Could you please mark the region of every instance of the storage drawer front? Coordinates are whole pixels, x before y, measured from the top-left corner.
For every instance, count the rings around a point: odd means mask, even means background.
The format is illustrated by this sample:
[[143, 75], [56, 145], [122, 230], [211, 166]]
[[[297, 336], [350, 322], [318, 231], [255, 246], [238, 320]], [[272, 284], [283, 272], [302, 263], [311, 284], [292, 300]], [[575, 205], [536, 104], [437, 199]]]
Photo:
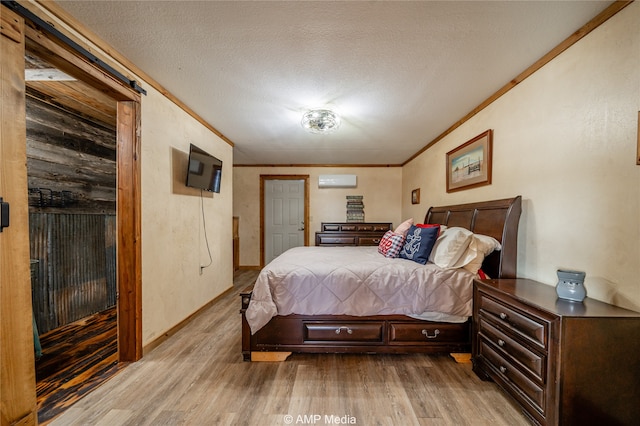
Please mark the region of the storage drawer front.
[[358, 237], [358, 245], [361, 246], [375, 246], [379, 245], [381, 238], [379, 237]]
[[322, 222], [321, 225], [321, 232], [381, 232], [383, 233], [391, 229], [392, 225], [391, 223], [326, 223]]
[[319, 236], [320, 244], [327, 245], [356, 245], [356, 236], [328, 236], [322, 235]]
[[460, 324], [438, 324], [438, 325], [427, 323], [423, 324], [389, 323], [389, 340], [390, 344], [398, 344], [396, 345], [421, 343], [426, 344], [434, 344], [448, 342], [466, 342], [469, 338], [468, 323]]
[[498, 302], [483, 295], [480, 296], [480, 312], [490, 316], [498, 322], [503, 324], [511, 328], [524, 337], [545, 349], [547, 348], [547, 343], [548, 327], [546, 323], [536, 321]]
[[544, 389], [529, 379], [514, 365], [505, 360], [502, 356], [492, 348], [490, 343], [481, 338], [479, 345], [479, 353], [507, 383], [515, 389], [520, 391], [532, 405], [536, 406], [543, 414], [545, 411], [545, 400]]
[[498, 346], [512, 357], [524, 367], [531, 371], [542, 383], [544, 383], [545, 373], [546, 357], [534, 353], [494, 327], [482, 318], [480, 318], [479, 325], [479, 333], [485, 338]]
[[375, 323], [352, 323], [308, 322], [304, 324], [304, 334], [305, 341], [342, 342], [383, 342], [383, 331], [384, 327], [383, 322]]
[[263, 327], [250, 337], [255, 341], [257, 347], [265, 345], [285, 345], [289, 344], [293, 345], [303, 343], [303, 332], [300, 326], [286, 317], [274, 317]]

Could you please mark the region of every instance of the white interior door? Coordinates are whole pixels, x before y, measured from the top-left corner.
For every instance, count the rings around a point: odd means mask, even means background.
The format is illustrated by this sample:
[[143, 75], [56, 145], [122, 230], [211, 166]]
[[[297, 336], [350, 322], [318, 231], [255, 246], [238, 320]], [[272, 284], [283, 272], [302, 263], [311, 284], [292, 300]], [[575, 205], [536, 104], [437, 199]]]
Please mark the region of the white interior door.
[[290, 248], [304, 245], [305, 214], [304, 210], [305, 190], [305, 180], [279, 180], [265, 180], [264, 189], [265, 225], [264, 229], [265, 255], [265, 265], [285, 251]]

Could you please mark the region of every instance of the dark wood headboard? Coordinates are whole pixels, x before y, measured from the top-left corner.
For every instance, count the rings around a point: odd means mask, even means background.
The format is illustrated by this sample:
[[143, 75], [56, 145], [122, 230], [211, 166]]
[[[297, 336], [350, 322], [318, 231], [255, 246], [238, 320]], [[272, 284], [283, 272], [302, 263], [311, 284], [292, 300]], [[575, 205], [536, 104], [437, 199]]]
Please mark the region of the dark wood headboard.
[[502, 250], [493, 252], [485, 258], [482, 268], [484, 272], [492, 278], [515, 278], [517, 271], [517, 247], [518, 229], [521, 212], [521, 195], [513, 198], [449, 206], [431, 207], [427, 212], [424, 223], [445, 225], [449, 227], [463, 227], [475, 233], [486, 235], [496, 238], [502, 244]]

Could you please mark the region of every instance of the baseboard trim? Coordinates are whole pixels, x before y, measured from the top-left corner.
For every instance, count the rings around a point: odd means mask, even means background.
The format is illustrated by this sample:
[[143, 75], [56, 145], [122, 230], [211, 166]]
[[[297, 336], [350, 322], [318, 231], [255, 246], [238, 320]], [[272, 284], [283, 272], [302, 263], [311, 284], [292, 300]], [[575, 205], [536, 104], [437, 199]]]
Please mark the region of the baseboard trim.
[[193, 313], [177, 324], [166, 332], [149, 343], [143, 346], [143, 357], [148, 354], [165, 341], [187, 325], [196, 317], [205, 310], [212, 306], [214, 304], [220, 299], [235, 289], [232, 285], [227, 289]]

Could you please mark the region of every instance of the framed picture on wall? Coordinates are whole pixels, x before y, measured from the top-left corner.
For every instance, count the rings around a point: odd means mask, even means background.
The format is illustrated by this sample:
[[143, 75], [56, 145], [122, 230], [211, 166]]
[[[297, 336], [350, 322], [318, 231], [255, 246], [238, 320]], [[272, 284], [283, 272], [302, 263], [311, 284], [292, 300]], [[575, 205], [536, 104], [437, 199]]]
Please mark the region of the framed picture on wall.
[[420, 189], [418, 188], [419, 189], [414, 189], [411, 194], [411, 203], [414, 204], [419, 204], [420, 202]]
[[491, 184], [492, 168], [492, 137], [493, 131], [490, 129], [450, 151], [446, 155], [446, 189], [448, 193]]

